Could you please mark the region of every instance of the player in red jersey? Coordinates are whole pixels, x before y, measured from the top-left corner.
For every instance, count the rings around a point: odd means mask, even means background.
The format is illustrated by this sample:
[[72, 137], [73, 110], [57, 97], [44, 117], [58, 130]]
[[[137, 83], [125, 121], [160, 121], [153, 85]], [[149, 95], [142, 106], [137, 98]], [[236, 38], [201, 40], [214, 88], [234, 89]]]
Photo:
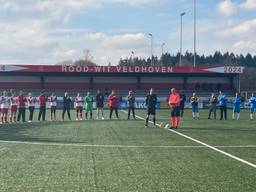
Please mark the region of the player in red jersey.
[[0, 102], [1, 118], [0, 122], [1, 124], [3, 123], [7, 123], [8, 110], [9, 106], [9, 98], [6, 91], [3, 91], [3, 93], [1, 97], [0, 98]]
[[50, 102], [51, 112], [50, 120], [52, 121], [56, 121], [56, 117], [57, 103], [57, 97], [53, 92], [51, 96], [50, 96], [48, 101]]
[[79, 120], [79, 116], [80, 116], [80, 120], [82, 120], [83, 109], [84, 101], [83, 97], [80, 96], [80, 93], [78, 93], [76, 98], [75, 99], [75, 104], [76, 114], [76, 118], [77, 122]]
[[40, 107], [39, 110], [38, 121], [39, 121], [41, 120], [41, 116], [43, 121], [45, 121], [46, 112], [46, 108], [47, 98], [44, 93], [44, 92], [43, 90], [38, 98], [38, 102]]
[[18, 121], [19, 123], [22, 117], [22, 121], [25, 122], [25, 116], [26, 108], [26, 104], [27, 100], [25, 96], [24, 96], [22, 91], [20, 91], [20, 93], [18, 97], [17, 103], [18, 109]]
[[10, 113], [11, 111], [10, 115], [9, 119], [10, 117], [10, 122], [16, 122], [17, 106], [18, 96], [17, 98], [16, 93], [12, 93], [11, 97], [10, 98]]
[[180, 95], [177, 93], [175, 88], [171, 89], [171, 94], [169, 98], [169, 103], [171, 110], [171, 128], [178, 128], [180, 124]]
[[112, 90], [112, 91], [108, 98], [109, 102], [110, 112], [110, 116], [109, 114], [110, 121], [112, 118], [112, 114], [114, 110], [117, 118], [118, 119], [119, 119], [118, 110], [118, 99], [119, 99], [114, 90]]

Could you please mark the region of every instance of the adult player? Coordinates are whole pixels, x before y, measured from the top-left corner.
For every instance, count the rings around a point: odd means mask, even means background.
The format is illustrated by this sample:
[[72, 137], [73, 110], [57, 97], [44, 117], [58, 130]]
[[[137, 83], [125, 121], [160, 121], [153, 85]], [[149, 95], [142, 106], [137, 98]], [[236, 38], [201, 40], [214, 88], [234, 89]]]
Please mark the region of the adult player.
[[43, 121], [45, 121], [46, 111], [46, 106], [47, 100], [48, 100], [46, 95], [45, 94], [43, 90], [38, 98], [39, 108], [38, 122], [39, 121], [41, 120], [41, 117]]
[[197, 119], [195, 118], [199, 119], [199, 106], [198, 108], [199, 102], [198, 104], [199, 100], [199, 99], [195, 92], [194, 92], [190, 100], [192, 107], [192, 113], [193, 119]]
[[110, 102], [108, 102], [110, 109], [109, 119], [111, 120], [112, 118], [113, 111], [115, 111], [116, 117], [118, 119], [119, 119], [118, 110], [118, 101], [119, 99], [114, 90], [113, 89], [110, 95], [109, 94], [108, 101]]
[[71, 120], [71, 117], [70, 112], [72, 99], [69, 97], [68, 92], [66, 92], [64, 93], [63, 102], [63, 106], [62, 119], [64, 122], [65, 118], [65, 113], [67, 112], [69, 120]]
[[20, 91], [17, 101], [18, 111], [18, 116], [17, 120], [19, 123], [22, 117], [22, 119], [23, 124], [26, 120], [25, 118], [26, 110], [26, 106], [27, 100], [23, 93], [23, 91]]
[[56, 117], [57, 103], [57, 95], [56, 97], [55, 93], [52, 93], [48, 100], [50, 103], [50, 111], [51, 109], [50, 120], [52, 121], [56, 121]]
[[220, 108], [220, 120], [223, 120], [223, 115], [226, 121], [227, 119], [227, 100], [228, 102], [227, 97], [223, 92], [222, 94], [222, 91], [219, 92], [218, 100]]
[[240, 93], [236, 93], [235, 97], [233, 99], [233, 113], [232, 118], [233, 120], [237, 119], [238, 120], [240, 119], [240, 115], [241, 109], [242, 99], [240, 95], [238, 94]]
[[100, 118], [100, 114], [101, 112], [101, 117], [103, 121], [104, 119], [103, 109], [104, 107], [104, 96], [100, 90], [97, 91], [96, 100], [97, 116], [96, 118], [98, 119]]
[[83, 110], [84, 100], [82, 96], [81, 97], [80, 93], [77, 93], [77, 95], [75, 99], [75, 103], [76, 115], [76, 121], [84, 119], [83, 118]]
[[149, 118], [151, 114], [153, 117], [153, 122], [155, 127], [156, 125], [156, 108], [157, 100], [157, 96], [154, 92], [154, 90], [155, 89], [151, 88], [149, 93], [146, 97], [146, 101], [144, 102], [146, 102], [147, 110], [147, 115], [145, 124], [145, 128], [149, 127], [148, 126]]
[[9, 98], [6, 91], [3, 91], [3, 93], [1, 97], [0, 98], [0, 102], [1, 118], [0, 123], [3, 124], [1, 123], [5, 123], [9, 122], [7, 120], [8, 116], [9, 102]]
[[171, 129], [175, 128], [177, 129], [180, 125], [180, 107], [181, 99], [179, 94], [177, 93], [175, 88], [174, 88], [172, 89], [171, 90], [171, 94], [169, 98], [169, 105], [171, 109]]
[[27, 122], [31, 123], [33, 121], [33, 117], [36, 104], [36, 97], [33, 96], [32, 93], [29, 93], [27, 98], [27, 102], [29, 111], [29, 121]]
[[91, 96], [90, 92], [87, 92], [87, 96], [84, 98], [85, 106], [85, 112], [86, 110], [85, 115], [85, 119], [88, 120], [88, 113], [90, 114], [90, 118], [92, 121], [93, 103], [93, 96]]
[[218, 99], [216, 95], [214, 94], [216, 93], [212, 93], [210, 98], [209, 101], [210, 106], [209, 107], [209, 112], [208, 119], [211, 119], [212, 112], [214, 115], [214, 119], [216, 119], [216, 108], [217, 110]]
[[129, 91], [127, 98], [128, 110], [128, 118], [126, 119], [130, 120], [130, 117], [132, 111], [132, 115], [134, 120], [136, 119], [135, 112], [135, 96], [134, 96], [132, 91]]
[[17, 97], [15, 92], [13, 93], [11, 93], [10, 102], [10, 115], [9, 119], [10, 117], [10, 122], [16, 122], [17, 108], [17, 103], [18, 97]]
[[186, 96], [183, 92], [180, 96], [180, 114], [182, 118], [184, 114], [184, 110], [186, 101]]
[[256, 112], [256, 97], [254, 93], [253, 92], [249, 100], [250, 115], [250, 120], [253, 120], [255, 118], [253, 116]]

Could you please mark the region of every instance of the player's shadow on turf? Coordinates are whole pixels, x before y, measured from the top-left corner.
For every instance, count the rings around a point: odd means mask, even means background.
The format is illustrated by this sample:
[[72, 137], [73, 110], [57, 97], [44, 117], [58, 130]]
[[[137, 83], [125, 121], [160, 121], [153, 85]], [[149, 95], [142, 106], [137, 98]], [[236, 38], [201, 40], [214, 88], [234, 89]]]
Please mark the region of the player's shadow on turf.
[[17, 141], [36, 142], [63, 142], [61, 141], [56, 141], [52, 139], [34, 137], [30, 135], [29, 134], [27, 131], [35, 129], [43, 129], [49, 126], [50, 125], [54, 126], [54, 125], [58, 126], [59, 125], [65, 125], [70, 123], [72, 122], [64, 122], [60, 121], [58, 122], [54, 122], [54, 124], [51, 123], [53, 122], [37, 122], [33, 123], [15, 124], [10, 124], [2, 125], [0, 128], [0, 140], [5, 141]]

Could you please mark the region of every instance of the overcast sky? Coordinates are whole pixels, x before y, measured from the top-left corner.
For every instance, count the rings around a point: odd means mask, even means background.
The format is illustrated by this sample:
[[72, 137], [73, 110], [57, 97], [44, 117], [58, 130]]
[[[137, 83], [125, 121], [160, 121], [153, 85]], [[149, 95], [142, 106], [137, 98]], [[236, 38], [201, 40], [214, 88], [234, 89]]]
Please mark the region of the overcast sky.
[[[83, 50], [89, 49], [94, 57], [94, 61], [98, 64], [105, 65], [111, 62], [115, 66], [121, 57], [129, 57], [134, 50], [135, 56], [146, 57], [150, 56], [150, 39], [148, 34], [152, 33], [154, 37], [154, 55], [161, 55], [161, 44], [166, 43], [164, 50], [173, 53], [178, 53], [179, 47], [180, 13], [185, 11], [184, 22], [184, 51], [188, 50], [193, 52], [193, 0], [0, 0], [0, 63], [5, 64], [9, 63], [16, 64], [52, 64], [66, 60], [74, 60], [78, 59], [82, 56]], [[198, 16], [198, 37], [197, 41], [199, 54], [212, 54], [215, 50], [226, 51], [245, 54], [249, 52], [256, 55], [256, 0], [197, 0]]]

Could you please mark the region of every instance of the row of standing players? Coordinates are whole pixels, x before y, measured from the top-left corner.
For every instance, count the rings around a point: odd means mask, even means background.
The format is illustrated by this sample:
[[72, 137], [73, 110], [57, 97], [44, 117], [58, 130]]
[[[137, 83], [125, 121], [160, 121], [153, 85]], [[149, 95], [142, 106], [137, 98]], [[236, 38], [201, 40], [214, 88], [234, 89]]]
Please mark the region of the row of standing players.
[[[48, 97], [42, 91], [39, 97], [35, 97], [30, 93], [26, 97], [21, 90], [18, 96], [14, 93], [7, 94], [5, 90], [0, 97], [0, 124], [4, 123], [13, 122], [25, 122], [26, 112], [26, 107], [28, 107], [29, 113], [29, 122], [33, 121], [34, 112], [37, 104], [39, 105], [38, 121], [46, 121], [46, 105], [48, 101], [50, 104], [50, 121], [56, 121], [57, 101], [57, 96], [54, 94]], [[65, 120], [65, 115], [67, 114], [69, 120], [71, 120], [71, 116], [70, 112], [73, 101], [74, 103], [74, 107], [76, 110], [76, 120], [83, 120], [83, 109], [85, 109], [85, 119], [88, 119], [89, 115], [91, 120], [92, 118], [93, 104], [94, 100], [89, 91], [85, 97], [83, 97], [78, 93], [74, 99], [69, 96], [68, 92], [64, 92], [63, 101], [62, 120]], [[115, 110], [116, 118], [119, 118], [118, 111], [118, 103], [119, 97], [115, 93], [115, 91], [111, 91], [113, 92], [108, 96], [108, 103], [110, 110], [109, 118], [112, 119], [112, 115]], [[101, 119], [104, 119], [103, 113], [104, 103], [104, 95], [99, 90], [96, 95], [97, 115], [98, 120], [101, 113]], [[133, 102], [135, 102], [135, 99], [131, 91], [130, 93], [133, 98]], [[10, 109], [9, 120], [8, 117], [8, 113]]]
[[[33, 116], [36, 102], [40, 105], [38, 119], [45, 121], [46, 109], [46, 102], [50, 102], [51, 110], [51, 114], [50, 121], [56, 120], [57, 96], [53, 93], [49, 98], [42, 92], [39, 97], [33, 97], [30, 92], [27, 97], [21, 91], [18, 97], [14, 93], [8, 96], [5, 90], [0, 98], [1, 114], [0, 123], [6, 123], [8, 116], [8, 110], [10, 107], [10, 122], [16, 122], [16, 114], [18, 111], [18, 121], [22, 120], [25, 123], [26, 102], [29, 110], [29, 122], [33, 121]], [[62, 119], [65, 119], [66, 112], [71, 121], [70, 111], [72, 102], [75, 102], [76, 116], [76, 120], [83, 120], [83, 109], [85, 109], [85, 119], [88, 119], [88, 114], [92, 120], [93, 98], [89, 91], [86, 97], [82, 97], [79, 92], [74, 100], [65, 92], [63, 99], [63, 104]], [[184, 94], [179, 95], [173, 87], [169, 99], [169, 103], [171, 110], [171, 127], [178, 127], [180, 123], [180, 119], [183, 115], [186, 98]], [[210, 119], [213, 112], [215, 120], [216, 118], [216, 113], [217, 105], [219, 105], [221, 114], [220, 119], [227, 118], [227, 96], [220, 91], [218, 97], [213, 93], [209, 100], [210, 105], [209, 110], [209, 115], [208, 119]], [[152, 115], [154, 124], [156, 124], [156, 113], [157, 95], [155, 94], [152, 88], [146, 98], [147, 112], [146, 123], [145, 125], [147, 128], [150, 115]], [[118, 97], [113, 90], [112, 92], [108, 97], [108, 104], [110, 109], [109, 118], [112, 119], [113, 112], [115, 111], [116, 117], [119, 118], [118, 111]], [[104, 118], [103, 112], [104, 104], [104, 96], [99, 90], [96, 96], [97, 118], [98, 120], [100, 115], [103, 120]], [[127, 96], [128, 108], [128, 119], [130, 119], [131, 112], [134, 119], [136, 119], [135, 112], [135, 98], [131, 90]], [[198, 106], [199, 100], [195, 92], [191, 97], [190, 102], [192, 106], [192, 114], [194, 119], [199, 119], [199, 108]], [[238, 93], [237, 93], [233, 100], [233, 118], [234, 120], [236, 114], [239, 120], [242, 100]], [[249, 101], [250, 107], [250, 118], [253, 119], [253, 115], [256, 111], [256, 98], [253, 93]]]

